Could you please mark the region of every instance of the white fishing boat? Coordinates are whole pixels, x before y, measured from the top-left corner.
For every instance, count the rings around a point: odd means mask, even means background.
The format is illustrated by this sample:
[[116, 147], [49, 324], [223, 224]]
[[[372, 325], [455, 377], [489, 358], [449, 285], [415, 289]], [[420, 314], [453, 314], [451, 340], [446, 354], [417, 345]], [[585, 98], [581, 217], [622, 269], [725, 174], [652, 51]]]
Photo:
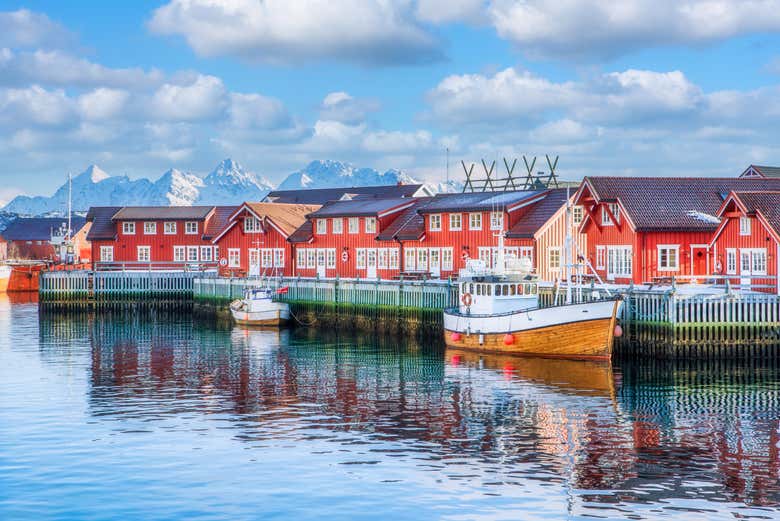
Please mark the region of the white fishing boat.
[[5, 265], [0, 265], [0, 293], [3, 293], [7, 291], [9, 284], [12, 271], [11, 266], [3, 264]]
[[286, 324], [290, 317], [290, 309], [288, 304], [274, 300], [275, 295], [284, 290], [276, 290], [266, 287], [250, 287], [245, 289], [244, 298], [233, 301], [230, 305], [230, 311], [236, 323], [242, 325], [267, 326], [280, 326]]
[[[555, 305], [541, 308], [538, 293], [538, 282], [532, 273], [530, 261], [526, 258], [519, 259], [505, 254], [503, 230], [498, 235], [498, 259], [494, 268], [488, 267], [482, 260], [469, 260], [457, 279], [459, 306], [443, 310], [445, 343], [450, 347], [500, 353], [549, 357], [592, 359], [610, 359], [612, 351], [617, 319], [621, 301], [606, 290], [592, 293], [585, 303], [581, 298], [581, 285], [572, 285], [572, 277], [581, 282], [583, 265], [565, 262], [564, 278], [558, 282]], [[572, 251], [573, 243], [568, 235], [562, 252]]]

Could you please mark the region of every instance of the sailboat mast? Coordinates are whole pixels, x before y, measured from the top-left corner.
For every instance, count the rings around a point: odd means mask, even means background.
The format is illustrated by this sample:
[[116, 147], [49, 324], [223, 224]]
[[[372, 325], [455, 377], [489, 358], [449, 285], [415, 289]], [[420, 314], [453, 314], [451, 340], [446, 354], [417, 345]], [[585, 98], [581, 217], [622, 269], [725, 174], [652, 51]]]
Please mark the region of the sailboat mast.
[[71, 239], [72, 230], [71, 226], [72, 226], [71, 218], [72, 210], [72, 175], [70, 172], [68, 175], [68, 228], [66, 236], [68, 244]]
[[569, 191], [569, 187], [567, 185], [566, 194], [565, 231], [564, 250], [564, 273], [566, 284], [566, 304], [572, 304], [571, 283], [571, 244], [572, 240], [571, 233], [571, 221], [572, 217], [571, 212], [571, 203]]

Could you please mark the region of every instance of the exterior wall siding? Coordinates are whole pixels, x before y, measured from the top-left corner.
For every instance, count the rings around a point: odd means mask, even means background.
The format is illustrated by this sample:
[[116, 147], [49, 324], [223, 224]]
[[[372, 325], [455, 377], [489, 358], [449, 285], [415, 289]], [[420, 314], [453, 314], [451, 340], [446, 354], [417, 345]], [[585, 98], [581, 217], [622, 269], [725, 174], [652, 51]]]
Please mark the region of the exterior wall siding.
[[[742, 281], [739, 276], [743, 273], [741, 254], [744, 250], [766, 250], [766, 274], [769, 278], [763, 279], [759, 277], [744, 280], [745, 283], [749, 282], [753, 285], [768, 286], [763, 288], [753, 288], [760, 291], [773, 292], [779, 292], [776, 278], [778, 274], [778, 244], [772, 235], [756, 217], [750, 217], [751, 231], [750, 235], [741, 235], [739, 215], [730, 217], [725, 217], [728, 221], [721, 232], [713, 243], [712, 252], [714, 265], [721, 268], [719, 274], [735, 276], [727, 278], [734, 285], [742, 285]], [[734, 269], [729, 269], [728, 260], [728, 249], [733, 249], [735, 257]]]
[[[563, 253], [566, 236], [566, 207], [562, 206], [535, 235], [536, 270], [540, 279], [546, 281], [553, 281], [560, 276], [563, 259], [561, 256], [561, 267], [557, 268], [550, 265], [550, 250], [556, 248]], [[570, 222], [571, 236], [576, 246], [573, 251], [574, 261], [579, 254], [587, 255], [587, 234], [577, 232], [579, 223]]]
[[[200, 246], [213, 246], [209, 241], [203, 240], [202, 236], [204, 232], [204, 221], [197, 221], [197, 234], [185, 234], [185, 221], [135, 221], [135, 234], [125, 234], [123, 228], [125, 221], [117, 221], [115, 224], [117, 232], [117, 238], [114, 244], [114, 262], [122, 262], [126, 263], [139, 262], [138, 246], [149, 246], [150, 258], [150, 263], [170, 263], [175, 262], [174, 253], [174, 246], [191, 247], [198, 247], [198, 259], [184, 259], [190, 262], [199, 262], [201, 257], [200, 252]], [[164, 234], [164, 222], [176, 222], [176, 234]], [[156, 222], [156, 230], [154, 234], [144, 234], [144, 222]], [[95, 259], [98, 263], [100, 259], [98, 248], [98, 255]]]
[[[219, 273], [224, 276], [236, 276], [259, 275], [276, 276], [280, 275], [289, 276], [293, 274], [293, 259], [292, 255], [293, 247], [279, 230], [270, 225], [264, 232], [248, 233], [244, 232], [243, 216], [239, 216], [236, 223], [214, 243], [218, 248], [220, 260]], [[234, 262], [236, 257], [231, 254], [231, 250], [238, 250], [238, 264]], [[281, 258], [274, 252], [283, 252]], [[254, 262], [250, 267], [250, 260]]]

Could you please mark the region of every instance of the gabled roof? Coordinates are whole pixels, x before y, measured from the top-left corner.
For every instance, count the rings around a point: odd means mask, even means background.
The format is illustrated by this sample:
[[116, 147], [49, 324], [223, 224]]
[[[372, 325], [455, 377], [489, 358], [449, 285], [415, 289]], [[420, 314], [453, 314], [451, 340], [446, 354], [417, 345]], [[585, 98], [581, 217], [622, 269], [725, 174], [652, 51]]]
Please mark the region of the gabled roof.
[[509, 210], [533, 197], [543, 194], [544, 190], [536, 191], [479, 192], [452, 194], [437, 194], [432, 202], [419, 210], [423, 213], [432, 213], [462, 211], [466, 212], [470, 211]]
[[112, 219], [113, 215], [121, 209], [121, 207], [91, 207], [87, 213], [86, 220], [93, 223], [87, 235], [87, 241], [100, 240], [113, 240], [116, 236], [116, 229]]
[[420, 209], [424, 208], [435, 199], [432, 197], [419, 197], [414, 200], [415, 204], [403, 211], [387, 226], [378, 234], [377, 239], [381, 241], [400, 240], [418, 240], [425, 234], [424, 223], [424, 216], [420, 213]]
[[[774, 233], [776, 237], [780, 238], [780, 190], [776, 191], [731, 192], [729, 196], [733, 200], [749, 215], [759, 215]], [[727, 205], [724, 203], [721, 209], [720, 213], [721, 217]]]
[[566, 204], [567, 191], [571, 194], [571, 190], [563, 189], [552, 189], [548, 191], [544, 198], [533, 204], [530, 208], [506, 233], [506, 238], [533, 238], [540, 228], [545, 225], [551, 217]]
[[780, 167], [770, 166], [750, 165], [739, 177], [754, 177], [756, 176], [770, 178], [780, 178]]
[[373, 198], [359, 198], [351, 200], [329, 202], [316, 211], [312, 213], [308, 216], [313, 218], [330, 217], [346, 217], [377, 216], [387, 212], [402, 208], [408, 205], [414, 204], [413, 198], [387, 198], [383, 199]]
[[[18, 217], [14, 221], [10, 222], [3, 232], [3, 237], [8, 241], [50, 241], [53, 230], [63, 227], [67, 227], [68, 220], [67, 217], [33, 217], [29, 218], [23, 217]], [[85, 225], [86, 221], [85, 217], [79, 216], [72, 216], [71, 221], [71, 228], [74, 235]]]
[[726, 196], [733, 190], [742, 191], [780, 190], [780, 179], [764, 178], [713, 178], [637, 177], [585, 177], [574, 204], [582, 204], [585, 193], [590, 193], [597, 202], [620, 202], [637, 231], [661, 231], [665, 230], [686, 231], [711, 231], [717, 228], [718, 223], [704, 216], [715, 216]]
[[312, 239], [313, 233], [313, 225], [311, 220], [307, 220], [288, 237], [288, 241], [292, 243], [304, 243], [308, 242]]
[[228, 217], [221, 229], [210, 237], [214, 243], [238, 222], [238, 216], [243, 212], [249, 212], [259, 219], [269, 223], [276, 228], [287, 238], [306, 221], [306, 216], [320, 207], [318, 205], [267, 203], [255, 203], [245, 202], [241, 206], [235, 207]]
[[123, 207], [113, 216], [113, 220], [204, 220], [215, 207], [213, 206], [179, 206], [175, 207], [153, 206], [139, 206], [135, 207]]
[[203, 240], [209, 240], [216, 236], [228, 223], [230, 218], [239, 207], [237, 206], [216, 206], [213, 216], [207, 221], [203, 236]]
[[266, 202], [314, 204], [322, 205], [331, 201], [336, 201], [344, 199], [412, 197], [424, 186], [419, 184], [406, 184], [404, 185], [390, 185], [334, 188], [290, 190], [278, 190], [270, 192], [263, 201]]

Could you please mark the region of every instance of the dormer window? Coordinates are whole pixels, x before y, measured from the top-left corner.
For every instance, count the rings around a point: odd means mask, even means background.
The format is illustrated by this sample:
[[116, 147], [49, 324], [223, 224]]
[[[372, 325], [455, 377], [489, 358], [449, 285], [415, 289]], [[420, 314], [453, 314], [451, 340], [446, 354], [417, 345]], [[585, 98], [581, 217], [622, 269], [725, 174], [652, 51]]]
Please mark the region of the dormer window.
[[740, 236], [747, 236], [751, 235], [751, 219], [748, 217], [740, 217], [739, 223], [740, 227]]
[[327, 220], [325, 219], [317, 219], [316, 222], [316, 233], [319, 235], [325, 235], [327, 232]]
[[249, 215], [244, 220], [244, 233], [258, 233], [262, 232], [261, 222], [257, 217]]
[[[607, 226], [620, 223], [620, 209], [619, 204], [615, 203], [610, 203], [602, 208], [602, 225]], [[609, 215], [610, 211], [615, 218], [615, 223], [613, 223]], [[609, 210], [608, 212], [607, 207]]]
[[491, 230], [503, 230], [503, 218], [504, 214], [500, 211], [494, 211], [490, 213], [490, 226]]

